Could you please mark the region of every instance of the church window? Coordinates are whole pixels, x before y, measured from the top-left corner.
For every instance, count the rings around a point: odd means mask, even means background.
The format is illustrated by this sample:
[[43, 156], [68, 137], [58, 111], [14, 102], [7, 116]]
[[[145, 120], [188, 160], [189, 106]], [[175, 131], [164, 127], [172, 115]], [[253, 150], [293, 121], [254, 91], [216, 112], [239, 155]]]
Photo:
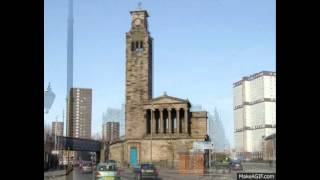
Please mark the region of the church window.
[[131, 51], [134, 51], [134, 42], [132, 42], [131, 45]]

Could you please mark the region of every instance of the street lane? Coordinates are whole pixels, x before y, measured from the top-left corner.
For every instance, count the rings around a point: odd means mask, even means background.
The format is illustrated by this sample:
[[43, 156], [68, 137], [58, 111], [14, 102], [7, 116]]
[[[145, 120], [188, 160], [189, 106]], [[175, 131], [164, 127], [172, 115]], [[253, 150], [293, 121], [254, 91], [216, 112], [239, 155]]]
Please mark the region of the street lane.
[[81, 173], [80, 168], [76, 167], [75, 167], [72, 173], [71, 172], [67, 180], [93, 180], [93, 174], [91, 173]]
[[[160, 169], [159, 179], [158, 180], [195, 180], [193, 179], [200, 180], [236, 180], [236, 174], [239, 172], [267, 172], [271, 172], [275, 173], [275, 167], [271, 168], [265, 165], [261, 164], [260, 165], [256, 164], [245, 163], [244, 166], [244, 170], [242, 171], [233, 171], [230, 173], [224, 173], [221, 171], [214, 171], [208, 175], [203, 176], [199, 175], [192, 174], [182, 175], [177, 171], [172, 170]], [[44, 180], [93, 180], [93, 174], [91, 173], [87, 173], [83, 174], [78, 167], [75, 167], [73, 171], [67, 176], [63, 176], [52, 178], [48, 178]], [[135, 180], [134, 175], [131, 169], [122, 169], [120, 174], [122, 180]]]

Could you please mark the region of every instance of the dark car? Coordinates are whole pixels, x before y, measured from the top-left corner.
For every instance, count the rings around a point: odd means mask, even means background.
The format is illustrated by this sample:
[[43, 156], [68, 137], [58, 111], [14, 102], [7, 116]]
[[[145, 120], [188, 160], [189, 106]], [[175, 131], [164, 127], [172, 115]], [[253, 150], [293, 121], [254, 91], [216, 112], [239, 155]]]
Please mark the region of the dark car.
[[234, 160], [230, 162], [230, 169], [233, 170], [243, 170], [243, 168], [241, 162], [242, 161], [238, 161]]
[[148, 178], [154, 179], [158, 179], [159, 172], [158, 170], [153, 164], [149, 163], [146, 163], [142, 164], [137, 168], [134, 169], [135, 173], [136, 179], [140, 180], [145, 179], [150, 179]]

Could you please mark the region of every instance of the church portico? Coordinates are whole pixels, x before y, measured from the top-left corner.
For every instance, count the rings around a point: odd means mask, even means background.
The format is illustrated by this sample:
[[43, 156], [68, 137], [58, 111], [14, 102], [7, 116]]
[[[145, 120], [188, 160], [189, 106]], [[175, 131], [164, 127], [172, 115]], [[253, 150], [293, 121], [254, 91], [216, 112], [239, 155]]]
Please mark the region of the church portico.
[[166, 94], [162, 96], [154, 99], [152, 99], [149, 103], [145, 103], [143, 107], [144, 109], [144, 116], [146, 124], [147, 131], [146, 136], [161, 136], [165, 137], [166, 135], [173, 134], [177, 135], [178, 134], [182, 135], [183, 134], [186, 138], [190, 133], [189, 128], [190, 124], [189, 121], [190, 121], [189, 117], [190, 111], [190, 104], [188, 100], [185, 100], [168, 96]]

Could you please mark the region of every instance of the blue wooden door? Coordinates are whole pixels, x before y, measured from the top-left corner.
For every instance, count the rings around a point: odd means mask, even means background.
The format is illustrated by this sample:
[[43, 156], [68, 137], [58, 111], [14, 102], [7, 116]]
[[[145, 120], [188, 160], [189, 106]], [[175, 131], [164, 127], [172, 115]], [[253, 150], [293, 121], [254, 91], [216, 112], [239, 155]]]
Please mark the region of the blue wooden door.
[[137, 164], [137, 148], [136, 147], [132, 147], [130, 150], [130, 165], [132, 166], [136, 166]]

